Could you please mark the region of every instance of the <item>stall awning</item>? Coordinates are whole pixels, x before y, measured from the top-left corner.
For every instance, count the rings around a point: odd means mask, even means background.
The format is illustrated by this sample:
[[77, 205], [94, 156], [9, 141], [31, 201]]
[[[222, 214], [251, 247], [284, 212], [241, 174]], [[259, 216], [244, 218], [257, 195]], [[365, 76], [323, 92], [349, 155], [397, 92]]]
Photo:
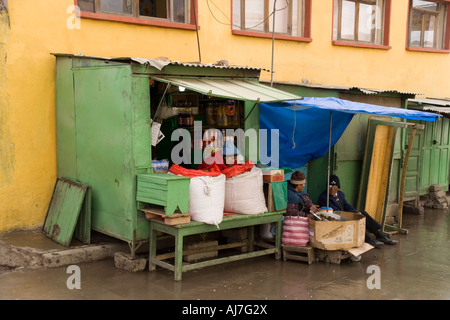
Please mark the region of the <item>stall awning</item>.
[[[279, 167], [298, 168], [312, 160], [326, 155], [328, 151], [340, 138], [355, 114], [379, 115], [414, 120], [435, 121], [440, 117], [438, 114], [398, 108], [380, 106], [349, 101], [331, 97], [327, 98], [307, 97], [301, 100], [278, 103], [261, 103], [259, 107], [260, 129], [278, 129], [279, 147]], [[267, 154], [272, 154], [271, 145], [271, 138], [269, 134], [267, 145]], [[330, 117], [332, 111], [332, 131], [330, 134]]]
[[277, 89], [262, 84], [254, 81], [242, 79], [216, 79], [196, 77], [161, 77], [151, 76], [152, 79], [174, 85], [183, 87], [187, 89], [201, 93], [208, 96], [239, 100], [258, 102], [275, 102], [302, 99], [299, 96]]

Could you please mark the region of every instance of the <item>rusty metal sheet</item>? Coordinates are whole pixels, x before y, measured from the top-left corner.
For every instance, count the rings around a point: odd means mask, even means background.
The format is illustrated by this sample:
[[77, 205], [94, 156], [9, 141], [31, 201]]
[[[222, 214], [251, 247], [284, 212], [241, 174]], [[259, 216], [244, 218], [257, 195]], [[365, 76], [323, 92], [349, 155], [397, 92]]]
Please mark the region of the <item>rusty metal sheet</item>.
[[70, 245], [81, 210], [84, 203], [88, 186], [82, 185], [65, 179], [59, 178], [56, 183], [48, 210], [43, 229], [44, 234], [53, 240], [65, 246], [69, 246]]

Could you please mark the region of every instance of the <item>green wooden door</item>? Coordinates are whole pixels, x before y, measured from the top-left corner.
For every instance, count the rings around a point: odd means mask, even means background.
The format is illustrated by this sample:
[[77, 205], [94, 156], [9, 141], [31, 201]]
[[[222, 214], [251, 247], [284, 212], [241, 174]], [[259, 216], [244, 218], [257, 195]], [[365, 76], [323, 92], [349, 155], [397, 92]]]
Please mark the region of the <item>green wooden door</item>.
[[[405, 178], [404, 191], [404, 200], [407, 201], [412, 199], [416, 199], [420, 194], [421, 173], [422, 163], [422, 150], [424, 142], [424, 130], [416, 130], [414, 139], [412, 147], [408, 161], [408, 164]], [[402, 153], [403, 154], [402, 161], [402, 165], [399, 170], [399, 176], [397, 177], [397, 181], [400, 181], [401, 173], [405, 159], [412, 130], [412, 126], [409, 126], [405, 129], [401, 131], [404, 135]], [[418, 123], [424, 123], [422, 122], [415, 122]]]
[[447, 118], [442, 118], [440, 121], [424, 123], [425, 127], [423, 141], [423, 159], [421, 175], [421, 194], [427, 194], [429, 191], [429, 186], [433, 184], [440, 184], [446, 192], [448, 189], [449, 176], [450, 140], [449, 124], [450, 120]]
[[[135, 182], [136, 166], [145, 166], [150, 161], [149, 110], [149, 98], [146, 103], [133, 100], [133, 78], [130, 66], [113, 66], [100, 68], [84, 68], [74, 69], [74, 84], [76, 147], [76, 169], [78, 179], [92, 187], [92, 228], [96, 230], [126, 241], [133, 241], [140, 236], [136, 235], [137, 221], [135, 189]], [[146, 81], [147, 95], [141, 94], [145, 100], [148, 96], [148, 78], [140, 81]], [[135, 134], [139, 134], [142, 140], [136, 140]], [[139, 228], [144, 232], [149, 228]], [[142, 238], [149, 237], [147, 232]]]
[[334, 152], [333, 171], [340, 179], [341, 185], [341, 189], [345, 192], [347, 201], [354, 206], [356, 206], [358, 196], [362, 162], [364, 155], [368, 122], [369, 116], [365, 115], [357, 114], [353, 118], [346, 130], [334, 147]]

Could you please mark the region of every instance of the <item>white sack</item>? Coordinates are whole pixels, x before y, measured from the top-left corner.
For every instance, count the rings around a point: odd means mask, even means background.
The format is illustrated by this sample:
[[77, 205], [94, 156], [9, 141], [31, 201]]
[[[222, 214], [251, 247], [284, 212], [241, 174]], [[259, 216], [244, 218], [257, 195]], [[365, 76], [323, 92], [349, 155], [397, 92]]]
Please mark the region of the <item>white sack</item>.
[[225, 212], [247, 214], [258, 214], [267, 212], [266, 202], [263, 190], [263, 181], [262, 170], [254, 166], [251, 171], [240, 174], [230, 178], [226, 179], [225, 196]]
[[222, 173], [220, 176], [214, 177], [206, 176], [194, 177], [190, 179], [189, 194], [189, 211], [192, 220], [206, 223], [207, 224], [217, 225], [222, 222], [224, 209], [225, 185], [226, 177]]

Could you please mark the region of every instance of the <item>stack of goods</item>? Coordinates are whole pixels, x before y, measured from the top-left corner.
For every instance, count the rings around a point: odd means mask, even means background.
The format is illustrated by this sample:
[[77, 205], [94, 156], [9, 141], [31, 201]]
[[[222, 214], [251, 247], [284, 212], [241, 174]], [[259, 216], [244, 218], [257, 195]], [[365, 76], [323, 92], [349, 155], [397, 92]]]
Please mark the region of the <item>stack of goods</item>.
[[223, 218], [223, 212], [246, 214], [257, 214], [267, 212], [267, 210], [263, 188], [262, 172], [260, 168], [255, 167], [252, 162], [248, 161], [242, 164], [239, 164], [220, 170], [216, 166], [216, 170], [207, 171], [203, 170], [187, 169], [175, 164], [170, 167], [170, 173], [191, 177], [189, 191], [189, 210], [192, 220], [215, 225], [219, 225]]

